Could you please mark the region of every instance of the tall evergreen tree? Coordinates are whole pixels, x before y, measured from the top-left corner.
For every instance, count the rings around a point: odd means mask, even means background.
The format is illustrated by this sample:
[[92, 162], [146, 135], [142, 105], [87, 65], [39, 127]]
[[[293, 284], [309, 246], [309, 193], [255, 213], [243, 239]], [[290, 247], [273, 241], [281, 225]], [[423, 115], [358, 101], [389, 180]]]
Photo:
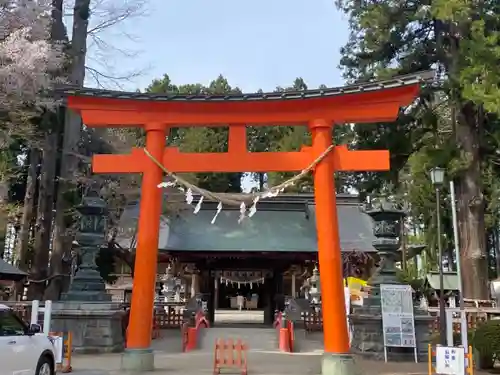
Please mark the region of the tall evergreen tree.
[[[500, 77], [497, 73], [498, 54], [499, 4], [492, 2], [472, 2], [436, 0], [407, 2], [338, 0], [337, 6], [348, 15], [351, 32], [349, 41], [343, 50], [342, 66], [345, 70], [345, 77], [351, 81], [363, 81], [432, 69], [437, 70], [437, 79], [433, 86], [424, 91], [420, 99], [402, 115], [396, 125], [384, 124], [357, 126], [357, 144], [364, 148], [390, 148], [392, 155], [391, 160], [393, 168], [385, 179], [395, 185], [402, 181], [401, 174], [411, 156], [419, 151], [427, 154], [425, 169], [435, 166], [446, 167], [448, 174], [456, 182], [461, 258], [463, 267], [464, 297], [469, 298], [488, 299], [486, 232], [497, 223], [498, 207], [495, 194], [498, 184], [492, 176], [498, 176], [497, 157], [494, 151], [498, 144], [498, 84]], [[375, 180], [376, 184], [367, 185], [370, 180], [365, 178], [362, 183], [371, 189], [380, 188], [384, 181]], [[448, 113], [438, 113], [443, 107], [449, 109]]]

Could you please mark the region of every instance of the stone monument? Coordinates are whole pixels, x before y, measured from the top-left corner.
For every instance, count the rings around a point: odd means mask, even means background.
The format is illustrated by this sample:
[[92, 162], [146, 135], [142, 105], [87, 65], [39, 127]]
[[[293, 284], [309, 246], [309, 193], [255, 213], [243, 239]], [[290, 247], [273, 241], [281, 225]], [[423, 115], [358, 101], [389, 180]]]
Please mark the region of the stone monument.
[[[373, 359], [384, 360], [384, 340], [382, 320], [380, 288], [380, 284], [399, 284], [396, 274], [396, 268], [395, 264], [399, 256], [401, 242], [400, 238], [401, 228], [406, 213], [386, 200], [375, 206], [370, 207], [366, 212], [374, 221], [373, 231], [375, 238], [373, 244], [380, 258], [379, 267], [369, 281], [370, 288], [370, 295], [364, 299], [362, 307], [353, 306], [353, 311], [349, 318], [353, 335], [351, 345], [352, 352]], [[415, 331], [418, 356], [423, 359], [427, 358], [429, 335], [429, 325], [433, 318], [426, 311], [419, 308], [418, 303], [414, 303]], [[412, 360], [414, 356], [413, 350], [406, 348], [390, 348], [388, 350], [389, 360]]]
[[122, 326], [123, 311], [118, 303], [112, 303], [110, 295], [106, 293], [104, 282], [97, 268], [95, 259], [105, 239], [106, 222], [108, 213], [105, 202], [97, 196], [87, 196], [77, 209], [81, 216], [80, 225], [76, 234], [76, 243], [78, 244], [81, 261], [72, 280], [68, 292], [62, 295], [61, 301], [53, 303], [52, 322], [52, 331], [72, 333], [74, 351], [82, 353], [95, 353], [118, 352], [124, 350], [124, 336]]

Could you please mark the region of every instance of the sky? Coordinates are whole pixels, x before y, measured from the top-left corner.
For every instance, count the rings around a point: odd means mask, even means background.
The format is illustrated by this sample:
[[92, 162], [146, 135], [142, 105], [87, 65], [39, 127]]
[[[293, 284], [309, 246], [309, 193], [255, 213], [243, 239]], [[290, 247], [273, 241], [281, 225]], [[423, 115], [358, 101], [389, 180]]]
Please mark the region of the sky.
[[[105, 31], [100, 38], [119, 49], [134, 53], [132, 57], [127, 57], [119, 52], [110, 50], [103, 53], [91, 47], [88, 65], [99, 68], [99, 60], [111, 65], [113, 75], [126, 75], [130, 72], [141, 71], [140, 75], [127, 82], [122, 82], [122, 89], [129, 90], [143, 89], [154, 79], [168, 73], [174, 84], [199, 83], [207, 84], [221, 74], [226, 77], [231, 85], [240, 87], [244, 92], [254, 92], [260, 89], [271, 92], [278, 86], [290, 86], [296, 77], [302, 77], [311, 89], [323, 84], [330, 86], [342, 86], [343, 80], [338, 67], [341, 47], [347, 42], [348, 28], [346, 18], [336, 8], [333, 0], [148, 0], [145, 14], [138, 18], [134, 18]], [[94, 86], [95, 82], [88, 78], [86, 85]]]

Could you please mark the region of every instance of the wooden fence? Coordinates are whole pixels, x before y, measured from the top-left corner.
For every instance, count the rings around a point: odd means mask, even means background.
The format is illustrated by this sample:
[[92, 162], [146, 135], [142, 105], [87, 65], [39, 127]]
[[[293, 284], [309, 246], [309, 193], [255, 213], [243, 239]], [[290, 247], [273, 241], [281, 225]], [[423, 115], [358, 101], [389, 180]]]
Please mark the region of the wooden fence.
[[[185, 306], [183, 303], [156, 303], [154, 308], [153, 317], [153, 326], [157, 329], [172, 329], [181, 328], [183, 321], [183, 314]], [[31, 301], [16, 302], [10, 301], [2, 302], [2, 304], [9, 306], [19, 317], [29, 324], [31, 320], [32, 305]], [[38, 323], [43, 326], [43, 317], [44, 315], [43, 310], [44, 304], [42, 300], [39, 305], [41, 309], [38, 315]], [[125, 309], [130, 306], [123, 303], [123, 308]]]
[[[467, 321], [467, 326], [469, 331], [473, 330], [482, 323], [488, 320], [500, 318], [500, 308], [494, 307], [464, 307]], [[428, 311], [434, 318], [429, 327], [431, 334], [435, 334], [439, 333], [440, 324], [439, 323], [439, 307], [429, 307]], [[452, 323], [453, 325], [453, 332], [457, 334], [461, 332], [460, 308], [447, 308], [447, 311], [452, 311], [453, 315]]]
[[[494, 307], [464, 307], [467, 319], [467, 324], [469, 331], [474, 329], [483, 322], [492, 319], [500, 319], [500, 308]], [[301, 313], [303, 328], [307, 331], [322, 331], [323, 327], [323, 324], [321, 311], [309, 310], [311, 311], [304, 311]], [[435, 307], [430, 307], [428, 310], [429, 314], [435, 318], [432, 320], [429, 327], [431, 334], [439, 333], [439, 309]], [[453, 323], [453, 331], [459, 334], [461, 330], [460, 309], [455, 308], [450, 310], [452, 310], [454, 314]]]

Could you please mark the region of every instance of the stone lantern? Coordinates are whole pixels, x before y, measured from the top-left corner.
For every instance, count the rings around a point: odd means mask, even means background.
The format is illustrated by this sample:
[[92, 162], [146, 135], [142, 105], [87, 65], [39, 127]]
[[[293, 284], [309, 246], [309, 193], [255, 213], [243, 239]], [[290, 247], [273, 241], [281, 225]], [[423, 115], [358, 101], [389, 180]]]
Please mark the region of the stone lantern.
[[319, 306], [321, 302], [321, 294], [320, 281], [319, 272], [317, 266], [316, 264], [313, 270], [313, 273], [309, 280], [310, 284], [309, 297], [310, 295], [310, 301], [313, 306]]
[[[373, 220], [373, 234], [375, 238], [372, 243], [380, 258], [380, 266], [369, 281], [370, 289], [370, 297], [364, 298], [362, 307], [353, 307], [353, 311], [349, 318], [352, 333], [351, 348], [352, 352], [371, 359], [384, 360], [384, 340], [381, 305], [380, 284], [399, 284], [396, 275], [396, 269], [395, 264], [399, 259], [401, 240], [401, 228], [406, 213], [390, 202], [384, 201], [375, 207], [371, 207], [365, 211]], [[414, 311], [416, 342], [418, 355], [422, 358], [427, 357], [429, 337], [429, 325], [433, 318], [424, 311], [415, 306]], [[405, 360], [413, 360], [413, 349], [390, 347], [390, 353], [391, 359], [395, 356]]]
[[176, 283], [176, 279], [173, 274], [170, 263], [166, 268], [165, 273], [162, 277], [162, 293], [165, 298], [165, 302], [173, 302], [175, 301], [176, 291], [177, 290]]
[[53, 303], [51, 330], [57, 332], [72, 332], [74, 353], [102, 353], [123, 351], [124, 345], [124, 334], [122, 322], [124, 312], [119, 303], [111, 303], [111, 296], [105, 292], [105, 284], [97, 268], [95, 260], [105, 240], [106, 224], [108, 211], [105, 202], [96, 195], [84, 197], [81, 205], [77, 209], [81, 216], [75, 240], [78, 245], [81, 262], [73, 278], [68, 292], [62, 295], [62, 301]]
[[81, 263], [73, 278], [68, 292], [62, 296], [62, 300], [75, 301], [111, 301], [111, 296], [106, 293], [104, 281], [99, 272], [95, 260], [105, 239], [106, 226], [108, 212], [105, 201], [98, 197], [85, 197], [81, 205], [76, 208], [81, 216], [78, 230], [76, 234], [76, 242], [79, 247], [79, 251], [81, 258]]
[[394, 204], [386, 201], [381, 201], [377, 206], [373, 206], [365, 211], [373, 220], [373, 233], [375, 238], [372, 244], [377, 251], [380, 265], [375, 274], [370, 281], [371, 288], [369, 297], [364, 300], [364, 305], [371, 306], [380, 306], [380, 284], [399, 284], [396, 274], [396, 269], [395, 264], [399, 255], [399, 251], [401, 244], [401, 236], [403, 221], [406, 215], [405, 211], [397, 208]]

